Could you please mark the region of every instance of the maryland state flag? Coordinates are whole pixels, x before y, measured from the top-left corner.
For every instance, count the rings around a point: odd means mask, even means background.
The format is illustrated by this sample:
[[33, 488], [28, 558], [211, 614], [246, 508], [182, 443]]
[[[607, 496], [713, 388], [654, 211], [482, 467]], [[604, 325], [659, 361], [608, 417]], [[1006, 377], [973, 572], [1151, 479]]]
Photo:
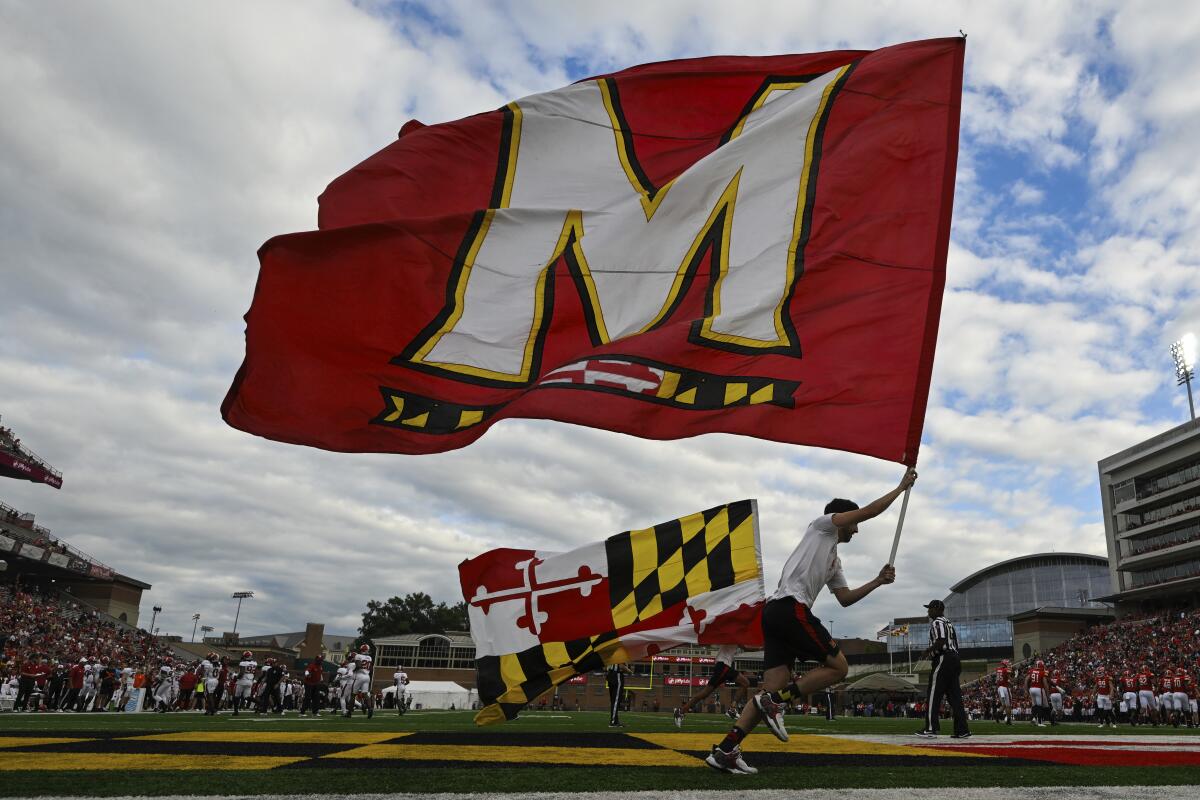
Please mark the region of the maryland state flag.
[[505, 417], [546, 418], [666, 440], [719, 431], [858, 452], [912, 465], [920, 442], [939, 319], [955, 177], [964, 39], [919, 41], [878, 50], [761, 57], [714, 57], [643, 65], [518, 100], [494, 111], [431, 127], [409, 121], [396, 141], [335, 180], [320, 198], [319, 232], [278, 236], [261, 247], [259, 280], [247, 321], [246, 356], [221, 409], [229, 425], [269, 438], [341, 451], [429, 453], [464, 447]]
[[460, 579], [477, 653], [477, 684], [483, 708], [474, 718], [479, 725], [512, 719], [524, 705], [576, 675], [602, 669], [608, 664], [632, 661], [684, 643], [739, 644], [750, 649], [763, 646], [759, 621], [764, 595], [756, 500], [742, 500], [643, 529], [623, 532], [602, 542], [562, 554], [500, 548], [459, 564]]

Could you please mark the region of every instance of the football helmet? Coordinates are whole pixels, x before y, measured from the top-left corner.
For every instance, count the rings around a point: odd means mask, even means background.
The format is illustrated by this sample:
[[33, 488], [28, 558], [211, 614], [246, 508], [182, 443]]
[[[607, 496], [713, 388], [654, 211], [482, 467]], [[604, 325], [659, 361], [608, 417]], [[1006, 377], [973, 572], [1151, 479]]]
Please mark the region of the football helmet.
[[248, 650], [242, 652], [242, 656], [243, 660], [249, 660], [253, 658], [253, 653]]
[[358, 648], [358, 652], [362, 654], [368, 654], [370, 650], [369, 644], [364, 643]]
[[1035, 663], [1035, 668], [1040, 669], [1044, 669], [1045, 667], [1044, 661], [1040, 659], [1038, 659]]

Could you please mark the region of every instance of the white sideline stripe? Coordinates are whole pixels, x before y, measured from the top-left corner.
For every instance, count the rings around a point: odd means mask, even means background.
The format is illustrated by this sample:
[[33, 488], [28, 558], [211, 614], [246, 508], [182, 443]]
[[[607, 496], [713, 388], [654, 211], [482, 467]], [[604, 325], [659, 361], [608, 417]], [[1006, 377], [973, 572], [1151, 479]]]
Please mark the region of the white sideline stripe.
[[[835, 795], [840, 800], [910, 800], [917, 795], [923, 800], [1008, 800], [1018, 795], [1025, 800], [1145, 800], [1194, 796], [1200, 786], [1021, 787], [971, 788], [956, 787], [915, 789], [910, 787], [883, 789], [756, 790], [734, 789], [731, 785], [753, 779], [743, 776], [730, 776], [731, 787], [728, 791], [718, 790], [642, 792], [569, 792], [509, 794], [497, 793], [442, 794], [258, 795], [161, 796], [155, 800], [228, 800], [233, 797], [243, 797], [247, 800], [423, 800], [430, 797], [439, 800], [510, 800], [515, 797], [539, 800], [707, 800], [716, 795], [736, 795], [747, 800], [826, 800]], [[106, 800], [145, 800], [129, 796], [104, 798]], [[60, 800], [99, 800], [84, 795]]]

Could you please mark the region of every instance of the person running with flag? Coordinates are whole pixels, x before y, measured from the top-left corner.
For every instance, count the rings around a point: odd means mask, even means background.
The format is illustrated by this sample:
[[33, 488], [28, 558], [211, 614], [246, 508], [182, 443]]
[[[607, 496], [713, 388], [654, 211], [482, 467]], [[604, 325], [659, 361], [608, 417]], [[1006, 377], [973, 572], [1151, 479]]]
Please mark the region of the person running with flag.
[[[724, 739], [714, 747], [704, 762], [716, 770], [733, 774], [753, 774], [758, 771], [745, 762], [739, 744], [762, 719], [779, 740], [789, 740], [783, 717], [785, 707], [800, 698], [843, 680], [848, 671], [848, 661], [810, 607], [825, 585], [843, 607], [856, 603], [881, 586], [895, 582], [895, 567], [885, 564], [875, 578], [856, 589], [849, 589], [837, 551], [838, 544], [849, 543], [857, 532], [859, 524], [882, 514], [917, 478], [917, 472], [910, 467], [896, 488], [862, 508], [848, 499], [836, 498], [825, 506], [824, 514], [812, 521], [786, 562], [778, 587], [763, 608], [761, 621], [764, 638], [763, 689], [745, 709]], [[796, 658], [815, 660], [819, 663], [796, 682], [791, 675]]]

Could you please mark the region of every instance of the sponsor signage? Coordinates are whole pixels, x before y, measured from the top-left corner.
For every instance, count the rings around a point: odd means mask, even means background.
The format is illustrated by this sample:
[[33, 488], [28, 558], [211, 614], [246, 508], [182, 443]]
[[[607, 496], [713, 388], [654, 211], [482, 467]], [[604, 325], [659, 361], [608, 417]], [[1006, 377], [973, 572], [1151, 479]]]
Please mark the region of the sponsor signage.
[[68, 568], [78, 572], [87, 572], [87, 563], [80, 559], [73, 557], [69, 559]]
[[708, 664], [714, 664], [716, 658], [706, 657], [670, 656], [664, 655], [656, 655], [652, 657], [652, 661], [656, 662], [677, 663]]
[[94, 577], [107, 578], [111, 578], [113, 574], [112, 570], [103, 566], [95, 564], [91, 564], [88, 569], [88, 574]]
[[66, 555], [61, 553], [52, 553], [46, 558], [47, 562], [58, 567], [67, 568], [71, 559]]
[[38, 464], [33, 463], [6, 452], [0, 450], [0, 475], [28, 480], [43, 483], [56, 488], [61, 488], [62, 478]]
[[9, 537], [0, 535], [0, 551], [6, 551], [10, 552], [15, 550], [16, 546], [16, 541]]
[[665, 685], [672, 686], [690, 686], [694, 687], [707, 685], [708, 681], [708, 677], [693, 677], [671, 676], [664, 676], [663, 680]]

